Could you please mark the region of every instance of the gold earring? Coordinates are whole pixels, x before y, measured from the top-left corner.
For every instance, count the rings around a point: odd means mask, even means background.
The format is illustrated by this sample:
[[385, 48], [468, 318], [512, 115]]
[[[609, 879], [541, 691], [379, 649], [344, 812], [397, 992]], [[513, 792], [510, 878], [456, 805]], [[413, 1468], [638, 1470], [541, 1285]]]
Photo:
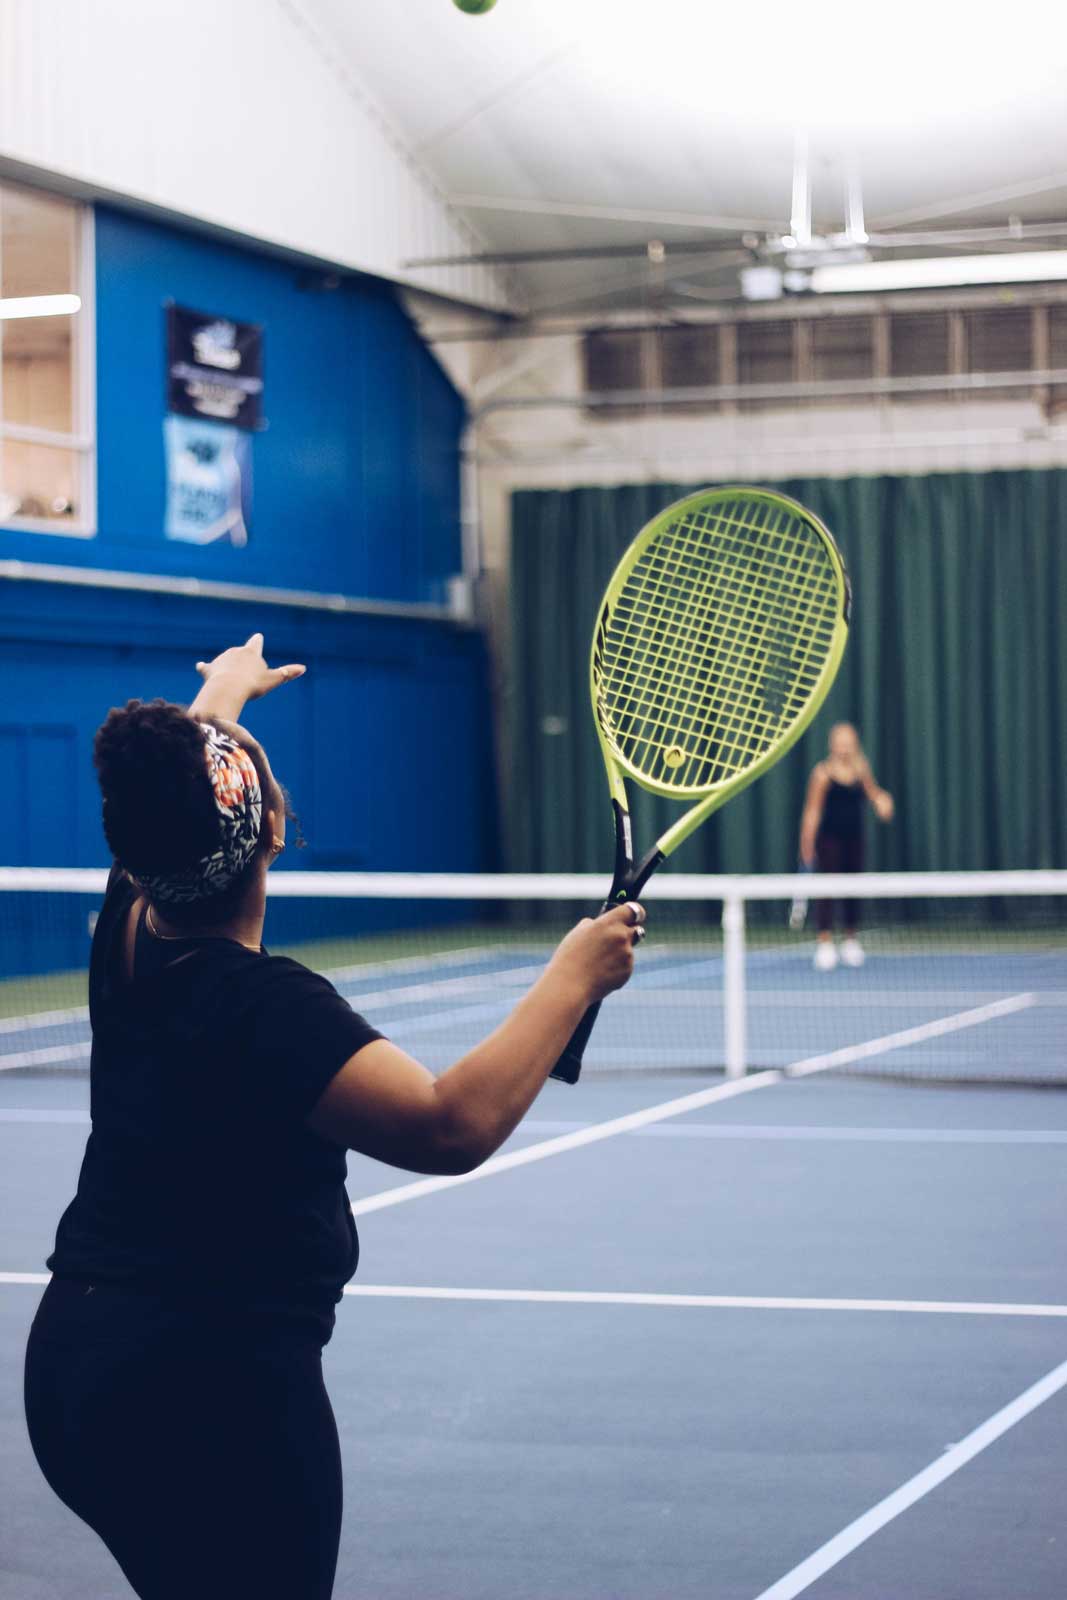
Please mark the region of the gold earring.
[[285, 841], [275, 836], [272, 842], [272, 849], [271, 854], [275, 857], [284, 851], [285, 847]]

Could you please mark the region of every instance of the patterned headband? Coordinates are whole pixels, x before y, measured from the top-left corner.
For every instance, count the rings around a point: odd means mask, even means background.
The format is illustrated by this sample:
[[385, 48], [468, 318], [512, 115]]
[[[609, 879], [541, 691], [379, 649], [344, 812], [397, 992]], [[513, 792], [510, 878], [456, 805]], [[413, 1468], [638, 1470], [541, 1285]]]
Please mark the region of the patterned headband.
[[172, 874], [136, 874], [137, 880], [155, 901], [185, 903], [206, 899], [224, 891], [238, 878], [253, 856], [260, 837], [262, 814], [262, 796], [258, 774], [250, 755], [229, 736], [207, 723], [198, 724], [205, 736], [207, 769], [219, 818], [221, 839], [218, 847], [191, 866]]

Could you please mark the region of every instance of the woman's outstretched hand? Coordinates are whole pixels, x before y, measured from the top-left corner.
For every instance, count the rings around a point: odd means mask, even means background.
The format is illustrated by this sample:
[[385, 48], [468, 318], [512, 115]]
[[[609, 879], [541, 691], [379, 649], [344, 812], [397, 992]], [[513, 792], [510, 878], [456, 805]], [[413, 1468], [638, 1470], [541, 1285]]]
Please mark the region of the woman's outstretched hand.
[[263, 696], [282, 685], [304, 675], [305, 665], [294, 663], [272, 668], [267, 665], [263, 655], [263, 633], [254, 633], [243, 646], [232, 647], [222, 652], [210, 662], [196, 662], [196, 669], [205, 683], [190, 710], [194, 713], [219, 715], [233, 721], [239, 720], [241, 710], [246, 702]]
[[601, 1000], [609, 993], [623, 986], [632, 975], [635, 949], [644, 936], [645, 910], [638, 902], [627, 902], [594, 919], [585, 918], [565, 936], [552, 958], [551, 966], [565, 972], [585, 990], [588, 1005]]

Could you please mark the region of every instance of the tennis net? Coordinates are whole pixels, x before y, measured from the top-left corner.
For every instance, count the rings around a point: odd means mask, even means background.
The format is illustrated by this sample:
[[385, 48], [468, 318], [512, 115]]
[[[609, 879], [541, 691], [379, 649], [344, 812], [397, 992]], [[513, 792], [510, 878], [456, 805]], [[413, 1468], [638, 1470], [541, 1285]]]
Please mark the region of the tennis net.
[[[1067, 1084], [1067, 871], [993, 873], [742, 876], [661, 875], [648, 886], [649, 931], [632, 984], [606, 1002], [586, 1055], [586, 1073], [739, 1074], [773, 1067], [798, 1075], [835, 1071], [963, 1083]], [[376, 1027], [437, 1071], [490, 1032], [536, 977], [561, 934], [605, 892], [602, 878], [584, 875], [348, 874], [287, 871], [272, 873], [265, 938], [272, 952], [290, 954], [325, 974]], [[0, 869], [0, 1071], [85, 1072], [91, 1053], [85, 975], [90, 937], [107, 877], [101, 870]], [[817, 966], [816, 905], [836, 899], [839, 925], [833, 969]], [[860, 949], [847, 949], [841, 933], [855, 927]]]

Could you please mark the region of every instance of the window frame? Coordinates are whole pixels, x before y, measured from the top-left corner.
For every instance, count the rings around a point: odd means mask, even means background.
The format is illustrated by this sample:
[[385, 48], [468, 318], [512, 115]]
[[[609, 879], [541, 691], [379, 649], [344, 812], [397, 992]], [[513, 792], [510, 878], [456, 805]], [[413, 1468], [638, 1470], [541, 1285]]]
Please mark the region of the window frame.
[[[97, 537], [97, 496], [95, 330], [95, 245], [93, 206], [62, 196], [75, 212], [75, 289], [82, 303], [75, 320], [73, 403], [74, 431], [68, 433], [3, 421], [2, 406], [2, 365], [0, 369], [0, 445], [6, 440], [66, 450], [77, 457], [76, 483], [78, 487], [77, 514], [66, 520], [17, 515], [0, 522], [0, 531], [21, 532], [87, 539]], [[5, 183], [5, 187], [26, 188], [35, 193], [47, 193], [30, 185]]]

